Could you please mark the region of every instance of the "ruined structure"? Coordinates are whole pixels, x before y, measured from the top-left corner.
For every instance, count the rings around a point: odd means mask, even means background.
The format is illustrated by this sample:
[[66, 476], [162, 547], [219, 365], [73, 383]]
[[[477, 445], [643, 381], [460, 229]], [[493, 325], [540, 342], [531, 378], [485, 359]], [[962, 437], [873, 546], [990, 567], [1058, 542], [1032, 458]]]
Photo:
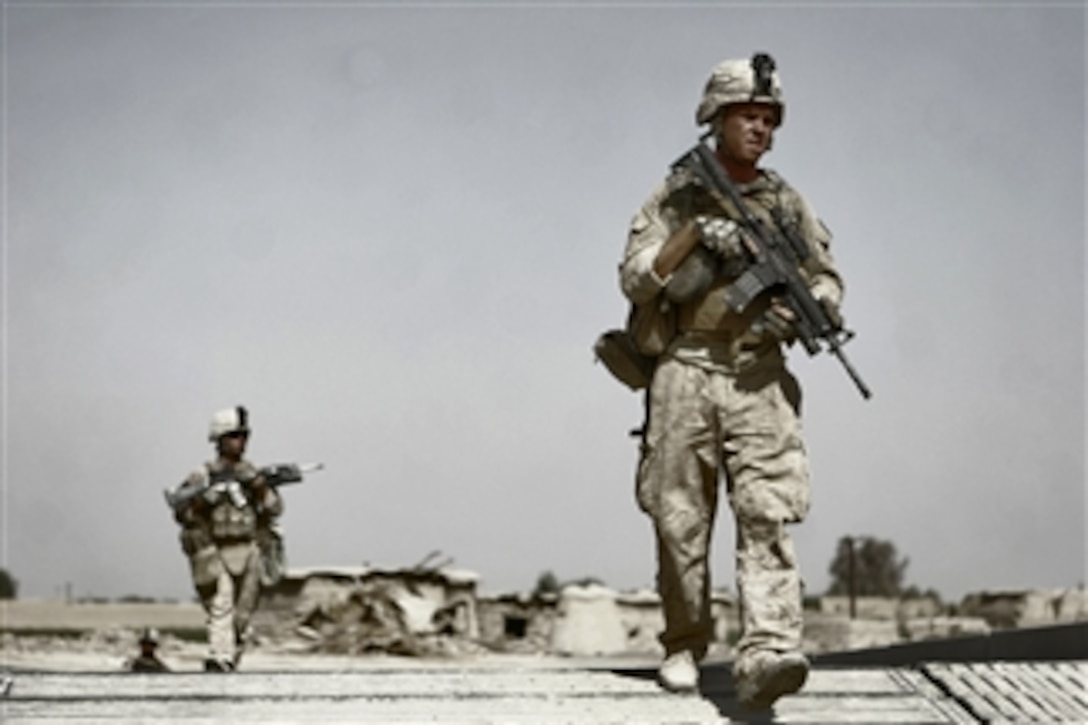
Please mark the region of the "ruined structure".
[[416, 655], [442, 653], [457, 649], [457, 645], [477, 641], [479, 634], [476, 601], [477, 574], [468, 571], [418, 566], [400, 569], [361, 566], [316, 568], [288, 571], [281, 581], [264, 595], [259, 615], [254, 624], [257, 634], [275, 638], [300, 636], [310, 641], [312, 651], [354, 654], [377, 651]]
[[965, 596], [958, 608], [958, 613], [965, 616], [973, 616], [985, 619], [994, 629], [1007, 629], [1077, 622], [1088, 620], [1088, 593], [1082, 585], [1076, 588], [990, 591], [977, 592]]
[[[479, 577], [471, 571], [425, 565], [428, 560], [407, 568], [355, 567], [324, 567], [290, 570], [279, 584], [266, 592], [254, 624], [258, 638], [273, 641], [302, 640], [307, 651], [352, 654], [376, 651], [410, 655], [466, 654], [479, 651], [558, 654], [572, 656], [662, 655], [658, 637], [664, 625], [659, 595], [650, 590], [619, 592], [596, 583], [568, 584], [557, 592], [484, 595], [477, 592]], [[972, 593], [958, 606], [943, 605], [934, 596], [908, 599], [860, 597], [851, 604], [846, 597], [820, 597], [818, 609], [805, 611], [805, 651], [812, 653], [880, 647], [901, 643], [988, 634], [993, 630], [1088, 620], [1088, 602], [1083, 589]], [[739, 615], [734, 598], [726, 591], [716, 591], [711, 601], [715, 627], [710, 653], [727, 656], [739, 630]]]
[[[513, 594], [480, 597], [478, 603], [481, 627], [481, 640], [491, 648], [507, 651], [532, 651], [583, 656], [633, 654], [662, 655], [663, 649], [657, 638], [665, 626], [657, 593], [647, 590], [619, 592], [597, 584], [580, 585], [572, 584], [563, 587], [559, 593], [536, 596]], [[715, 621], [715, 633], [711, 648], [726, 649], [730, 633], [738, 631], [735, 601], [730, 593], [719, 591], [712, 596], [712, 611]]]

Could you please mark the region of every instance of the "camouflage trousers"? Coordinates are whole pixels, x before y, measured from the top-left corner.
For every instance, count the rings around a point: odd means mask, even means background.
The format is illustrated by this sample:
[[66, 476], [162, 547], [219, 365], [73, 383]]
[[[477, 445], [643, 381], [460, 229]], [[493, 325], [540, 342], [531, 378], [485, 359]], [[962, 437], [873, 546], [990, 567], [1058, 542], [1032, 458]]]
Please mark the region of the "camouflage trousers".
[[647, 427], [637, 476], [636, 492], [639, 505], [653, 520], [657, 540], [658, 584], [666, 625], [660, 640], [669, 654], [686, 648], [703, 657], [713, 634], [710, 601], [709, 549], [717, 510], [720, 477], [724, 477], [728, 498], [736, 523], [736, 578], [742, 629], [737, 648], [737, 664], [759, 650], [795, 651], [801, 644], [801, 578], [786, 524], [802, 521], [809, 508], [808, 462], [801, 435], [799, 386], [779, 357], [741, 373], [727, 373], [665, 357], [659, 364], [649, 390]]
[[197, 552], [192, 559], [194, 582], [206, 615], [210, 659], [235, 663], [240, 656], [243, 640], [253, 614], [257, 607], [260, 589], [259, 574], [259, 551], [254, 541], [209, 547]]

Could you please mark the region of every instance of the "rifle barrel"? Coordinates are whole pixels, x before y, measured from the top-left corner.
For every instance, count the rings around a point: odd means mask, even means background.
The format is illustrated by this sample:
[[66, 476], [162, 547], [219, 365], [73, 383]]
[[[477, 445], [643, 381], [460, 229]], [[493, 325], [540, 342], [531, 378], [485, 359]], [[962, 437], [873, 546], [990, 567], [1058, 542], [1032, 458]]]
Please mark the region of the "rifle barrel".
[[844, 367], [849, 376], [855, 384], [863, 398], [867, 400], [871, 398], [872, 393], [848, 359], [844, 351], [836, 344], [831, 347], [831, 352], [837, 357]]

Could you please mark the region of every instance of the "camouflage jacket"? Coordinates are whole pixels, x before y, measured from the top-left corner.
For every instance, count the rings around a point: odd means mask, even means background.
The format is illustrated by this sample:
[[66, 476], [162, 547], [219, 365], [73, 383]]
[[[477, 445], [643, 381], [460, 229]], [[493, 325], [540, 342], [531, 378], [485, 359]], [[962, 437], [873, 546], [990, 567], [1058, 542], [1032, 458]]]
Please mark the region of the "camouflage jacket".
[[[667, 240], [690, 220], [699, 215], [736, 219], [740, 217], [727, 201], [714, 197], [684, 171], [675, 171], [657, 187], [631, 220], [624, 255], [619, 267], [621, 289], [633, 305], [656, 305], [674, 317], [674, 325], [678, 333], [692, 331], [752, 336], [750, 323], [766, 309], [767, 304], [753, 305], [742, 314], [734, 313], [726, 304], [722, 291], [740, 272], [724, 269], [699, 297], [681, 304], [670, 304], [662, 293], [670, 278], [662, 279], [653, 268], [655, 259]], [[843, 283], [835, 267], [830, 248], [832, 236], [805, 198], [772, 170], [761, 170], [758, 178], [749, 183], [736, 185], [752, 214], [770, 224], [772, 208], [809, 245], [810, 253], [799, 271], [816, 298], [824, 298], [837, 307], [842, 301]], [[761, 340], [747, 339], [749, 347], [761, 346]], [[767, 340], [765, 346], [777, 348], [777, 342]]]

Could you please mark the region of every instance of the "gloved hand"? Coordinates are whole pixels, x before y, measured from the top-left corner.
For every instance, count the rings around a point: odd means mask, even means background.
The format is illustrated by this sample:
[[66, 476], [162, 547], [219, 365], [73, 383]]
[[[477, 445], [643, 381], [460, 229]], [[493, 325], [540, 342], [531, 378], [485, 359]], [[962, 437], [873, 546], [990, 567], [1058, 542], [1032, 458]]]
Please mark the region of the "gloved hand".
[[194, 502], [198, 502], [199, 505], [206, 508], [213, 508], [221, 502], [226, 494], [226, 485], [220, 482], [208, 486], [204, 488], [200, 495], [194, 498]]
[[784, 302], [781, 298], [776, 297], [771, 299], [771, 304], [752, 324], [752, 330], [759, 335], [767, 335], [784, 342], [791, 342], [796, 336], [796, 330], [794, 324], [796, 318], [794, 313]]
[[745, 249], [740, 230], [737, 224], [731, 220], [720, 217], [714, 217], [703, 215], [695, 216], [694, 222], [699, 232], [702, 245], [717, 255], [724, 261], [729, 262], [743, 257]]
[[827, 313], [832, 323], [836, 329], [842, 329], [844, 326], [844, 321], [840, 311], [837, 305], [829, 299], [825, 297], [821, 297], [817, 299]]

